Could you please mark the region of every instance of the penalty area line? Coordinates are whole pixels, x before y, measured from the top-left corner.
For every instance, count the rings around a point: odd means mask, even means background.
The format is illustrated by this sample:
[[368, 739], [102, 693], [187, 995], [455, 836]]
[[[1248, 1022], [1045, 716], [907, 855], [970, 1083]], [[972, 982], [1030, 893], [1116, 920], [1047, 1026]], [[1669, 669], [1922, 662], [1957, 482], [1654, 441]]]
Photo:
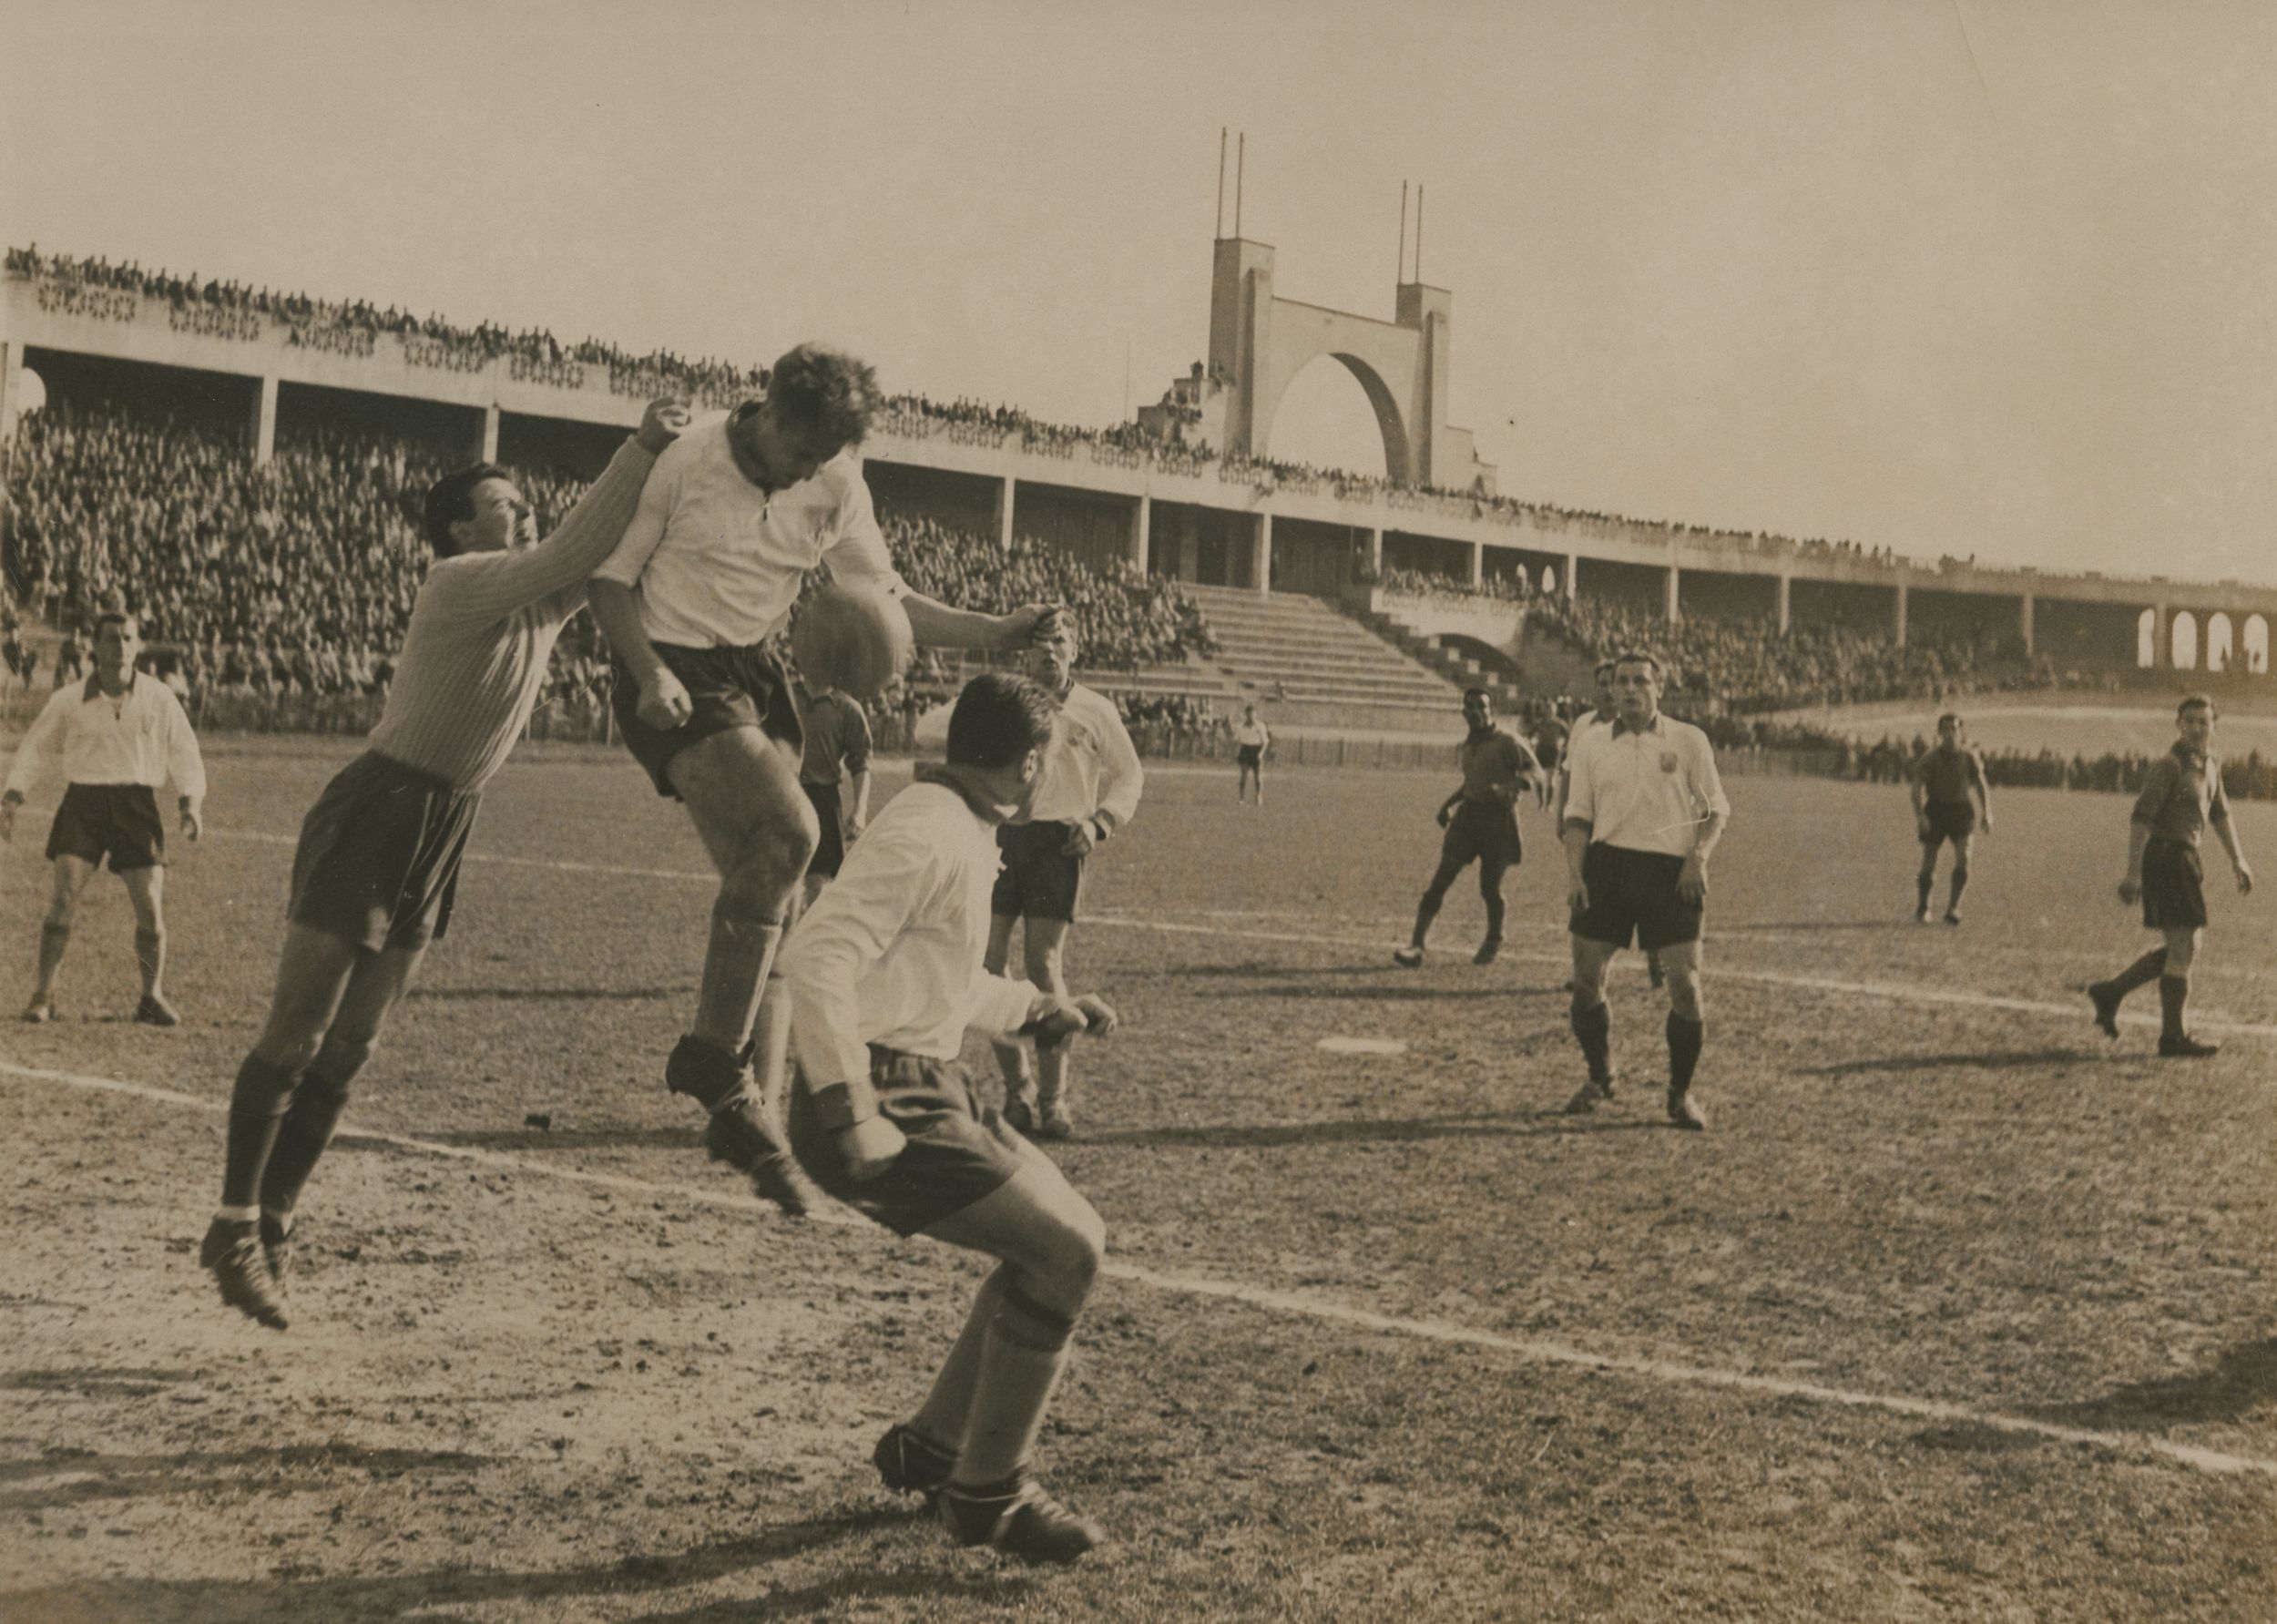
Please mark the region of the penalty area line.
[[[1475, 1346], [1527, 1362], [1625, 1375], [1666, 1385], [1713, 1388], [1986, 1429], [2128, 1455], [2148, 1455], [2213, 1475], [2277, 1476], [2277, 1460], [2216, 1450], [2142, 1435], [2102, 1431], [1976, 1408], [1961, 1403], [1837, 1387], [1741, 1371], [1635, 1355], [1601, 1353], [1555, 1341], [1516, 1336], [1440, 1321], [1386, 1314], [1312, 1293], [1286, 1291], [1238, 1281], [1154, 1270], [1109, 1256], [1101, 1266], [1104, 1275], [1168, 1294], [1238, 1302], [1270, 1312], [1404, 1337], [1444, 1346]], [[342, 1136], [424, 1155], [638, 1195], [771, 1216], [775, 1209], [751, 1196], [546, 1165], [503, 1153], [342, 1125]], [[222, 1114], [227, 1104], [151, 1085], [20, 1065], [0, 1058], [0, 1075]], [[822, 1208], [811, 1219], [883, 1235], [874, 1226], [843, 1208]]]

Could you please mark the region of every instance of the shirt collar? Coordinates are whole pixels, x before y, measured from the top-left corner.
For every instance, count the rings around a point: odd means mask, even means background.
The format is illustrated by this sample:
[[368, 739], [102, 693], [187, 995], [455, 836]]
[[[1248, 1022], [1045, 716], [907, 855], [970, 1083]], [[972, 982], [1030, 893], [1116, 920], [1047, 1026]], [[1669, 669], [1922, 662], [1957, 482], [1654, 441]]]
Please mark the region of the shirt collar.
[[976, 818], [992, 826], [1006, 822], [1013, 810], [995, 803], [973, 786], [952, 766], [946, 763], [925, 761], [915, 764], [912, 777], [915, 782], [936, 784], [956, 793]]
[[1639, 732], [1659, 735], [1665, 733], [1662, 725], [1666, 714], [1656, 710], [1651, 720], [1641, 729], [1632, 730], [1617, 715], [1609, 724], [1613, 736], [1617, 738], [1628, 732]]
[[[82, 704], [91, 704], [99, 697], [106, 697], [101, 686], [99, 673], [91, 672], [86, 679], [82, 691]], [[128, 675], [126, 685], [117, 698], [123, 700], [133, 696], [139, 674], [139, 670], [130, 669]]]
[[2194, 768], [2204, 767], [2211, 760], [2211, 751], [2195, 749], [2185, 741], [2178, 740], [2170, 752], [2186, 765]]

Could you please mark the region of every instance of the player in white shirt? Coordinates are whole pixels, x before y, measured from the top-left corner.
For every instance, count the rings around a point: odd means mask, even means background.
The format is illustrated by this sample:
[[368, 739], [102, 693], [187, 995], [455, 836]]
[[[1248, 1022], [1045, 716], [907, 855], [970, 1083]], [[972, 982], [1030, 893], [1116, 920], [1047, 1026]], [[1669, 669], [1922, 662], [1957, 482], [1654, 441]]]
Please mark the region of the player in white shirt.
[[1261, 807], [1263, 795], [1261, 771], [1263, 758], [1271, 742], [1271, 732], [1259, 718], [1253, 703], [1245, 705], [1243, 720], [1235, 727], [1234, 737], [1237, 747], [1237, 799], [1247, 803], [1251, 784], [1255, 786], [1256, 804]]
[[797, 1066], [787, 1120], [800, 1165], [834, 1196], [903, 1236], [917, 1234], [998, 1259], [920, 1408], [881, 1437], [873, 1458], [888, 1488], [937, 1496], [942, 1519], [960, 1544], [988, 1544], [1028, 1561], [1072, 1562], [1101, 1539], [1097, 1527], [1056, 1503], [1036, 1485], [1029, 1462], [1078, 1316], [1104, 1255], [1104, 1224], [1053, 1163], [982, 1102], [956, 1059], [968, 1028], [999, 1037], [1024, 1031], [1051, 1042], [1113, 1030], [1114, 1012], [1097, 998], [1070, 998], [984, 969], [989, 893], [997, 864], [995, 827], [1023, 812], [1039, 780], [1056, 707], [1037, 683], [1008, 673], [986, 673], [966, 685], [951, 716], [945, 766], [919, 765], [915, 782], [888, 803], [785, 941], [781, 967], [791, 993]]
[[918, 642], [957, 647], [1018, 647], [1050, 612], [1036, 606], [1002, 617], [954, 609], [905, 588], [888, 555], [854, 452], [882, 399], [872, 368], [842, 352], [806, 343], [776, 363], [765, 398], [689, 430], [658, 460], [624, 540], [589, 581], [589, 606], [614, 654], [616, 721], [660, 794], [682, 800], [720, 876], [694, 1019], [666, 1063], [666, 1084], [707, 1108], [706, 1149], [750, 1175], [760, 1192], [793, 1214], [804, 1209], [760, 1088], [750, 1087], [750, 1055], [778, 1047], [753, 1039], [763, 991], [787, 915], [820, 838], [816, 812], [800, 785], [801, 726], [786, 675], [764, 643], [784, 625], [806, 571], [822, 566], [837, 580], [868, 582], [901, 598]]
[[[997, 831], [1005, 864], [993, 891], [986, 967], [995, 973], [1006, 967], [1014, 929], [1024, 918], [1023, 963], [1031, 982], [1051, 992], [1066, 994], [1065, 945], [1076, 912], [1086, 859], [1136, 815], [1145, 774], [1114, 702], [1072, 677], [1079, 640], [1071, 617], [1062, 617], [1055, 632], [1029, 651], [1029, 674], [1057, 699], [1059, 709], [1027, 818]], [[1016, 1128], [1044, 1139], [1063, 1139], [1072, 1135], [1068, 1045], [1035, 1043], [1035, 1076], [1030, 1075], [1027, 1046], [1016, 1041], [996, 1046], [1006, 1085], [1005, 1116]]]
[[67, 783], [46, 846], [53, 866], [53, 887], [38, 945], [36, 986], [21, 1018], [34, 1024], [55, 1019], [54, 986], [86, 883], [106, 859], [128, 890], [136, 918], [135, 950], [142, 979], [135, 1021], [172, 1027], [180, 1018], [162, 990], [167, 945], [163, 903], [165, 829], [154, 792], [171, 776], [178, 792], [180, 830], [190, 842], [199, 839], [206, 779], [191, 725], [179, 700], [162, 681], [134, 668], [141, 639], [134, 618], [107, 612], [97, 619], [94, 674], [84, 682], [57, 687], [21, 742], [0, 801], [0, 841], [12, 839], [15, 811], [49, 768], [58, 768]]
[[1577, 730], [1569, 755], [1570, 777], [1561, 830], [1567, 858], [1573, 972], [1571, 1025], [1588, 1066], [1588, 1078], [1566, 1108], [1576, 1114], [1590, 1111], [1614, 1092], [1605, 975], [1613, 954], [1635, 943], [1661, 965], [1670, 1006], [1665, 1031], [1670, 1064], [1666, 1109], [1680, 1129], [1704, 1129], [1706, 1119], [1690, 1090], [1705, 1033], [1700, 990], [1700, 943], [1709, 863], [1730, 814], [1710, 744], [1703, 730], [1658, 711], [1661, 671], [1656, 656], [1631, 652], [1618, 657], [1614, 677], [1617, 712], [1610, 725]]

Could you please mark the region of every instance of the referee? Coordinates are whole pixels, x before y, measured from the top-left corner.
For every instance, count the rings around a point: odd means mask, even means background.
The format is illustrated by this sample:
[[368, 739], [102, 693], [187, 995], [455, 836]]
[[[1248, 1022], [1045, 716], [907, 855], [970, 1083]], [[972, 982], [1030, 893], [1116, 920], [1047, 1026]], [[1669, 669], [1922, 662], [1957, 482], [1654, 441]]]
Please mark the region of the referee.
[[1585, 1114], [1612, 1096], [1614, 1082], [1605, 983], [1611, 955], [1636, 943], [1664, 972], [1670, 1008], [1665, 1027], [1670, 1064], [1666, 1108], [1679, 1129], [1704, 1130], [1706, 1118], [1690, 1092], [1704, 1035], [1700, 983], [1700, 943], [1709, 863], [1730, 814], [1710, 743], [1701, 730], [1659, 712], [1662, 669], [1652, 654], [1628, 651], [1617, 659], [1613, 674], [1615, 714], [1610, 725], [1575, 731], [1561, 832], [1567, 860], [1573, 957], [1571, 1026], [1588, 1066], [1588, 1078], [1566, 1108]]
[[39, 938], [36, 987], [21, 1018], [36, 1024], [55, 1019], [54, 982], [68, 943], [83, 886], [106, 860], [128, 889], [136, 917], [135, 947], [143, 988], [133, 1018], [142, 1024], [170, 1027], [180, 1018], [163, 993], [166, 939], [163, 903], [165, 827], [154, 792], [170, 775], [178, 790], [180, 830], [191, 842], [199, 838], [206, 778], [191, 725], [175, 695], [160, 679], [135, 669], [140, 640], [137, 620], [124, 613], [104, 613], [96, 621], [95, 673], [83, 682], [57, 687], [21, 742], [0, 802], [0, 841], [12, 838], [15, 814], [27, 790], [54, 764], [67, 781], [45, 851], [54, 866], [53, 892]]

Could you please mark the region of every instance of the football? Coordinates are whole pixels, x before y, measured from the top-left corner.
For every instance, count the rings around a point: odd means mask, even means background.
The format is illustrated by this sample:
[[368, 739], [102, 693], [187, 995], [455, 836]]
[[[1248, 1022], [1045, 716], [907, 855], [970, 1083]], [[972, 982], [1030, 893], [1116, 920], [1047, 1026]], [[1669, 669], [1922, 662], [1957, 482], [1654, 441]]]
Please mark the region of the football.
[[905, 670], [913, 653], [914, 637], [906, 613], [897, 598], [880, 588], [862, 584], [832, 584], [823, 587], [801, 610], [791, 632], [792, 649], [801, 673], [811, 691], [836, 689], [860, 700], [873, 700]]

